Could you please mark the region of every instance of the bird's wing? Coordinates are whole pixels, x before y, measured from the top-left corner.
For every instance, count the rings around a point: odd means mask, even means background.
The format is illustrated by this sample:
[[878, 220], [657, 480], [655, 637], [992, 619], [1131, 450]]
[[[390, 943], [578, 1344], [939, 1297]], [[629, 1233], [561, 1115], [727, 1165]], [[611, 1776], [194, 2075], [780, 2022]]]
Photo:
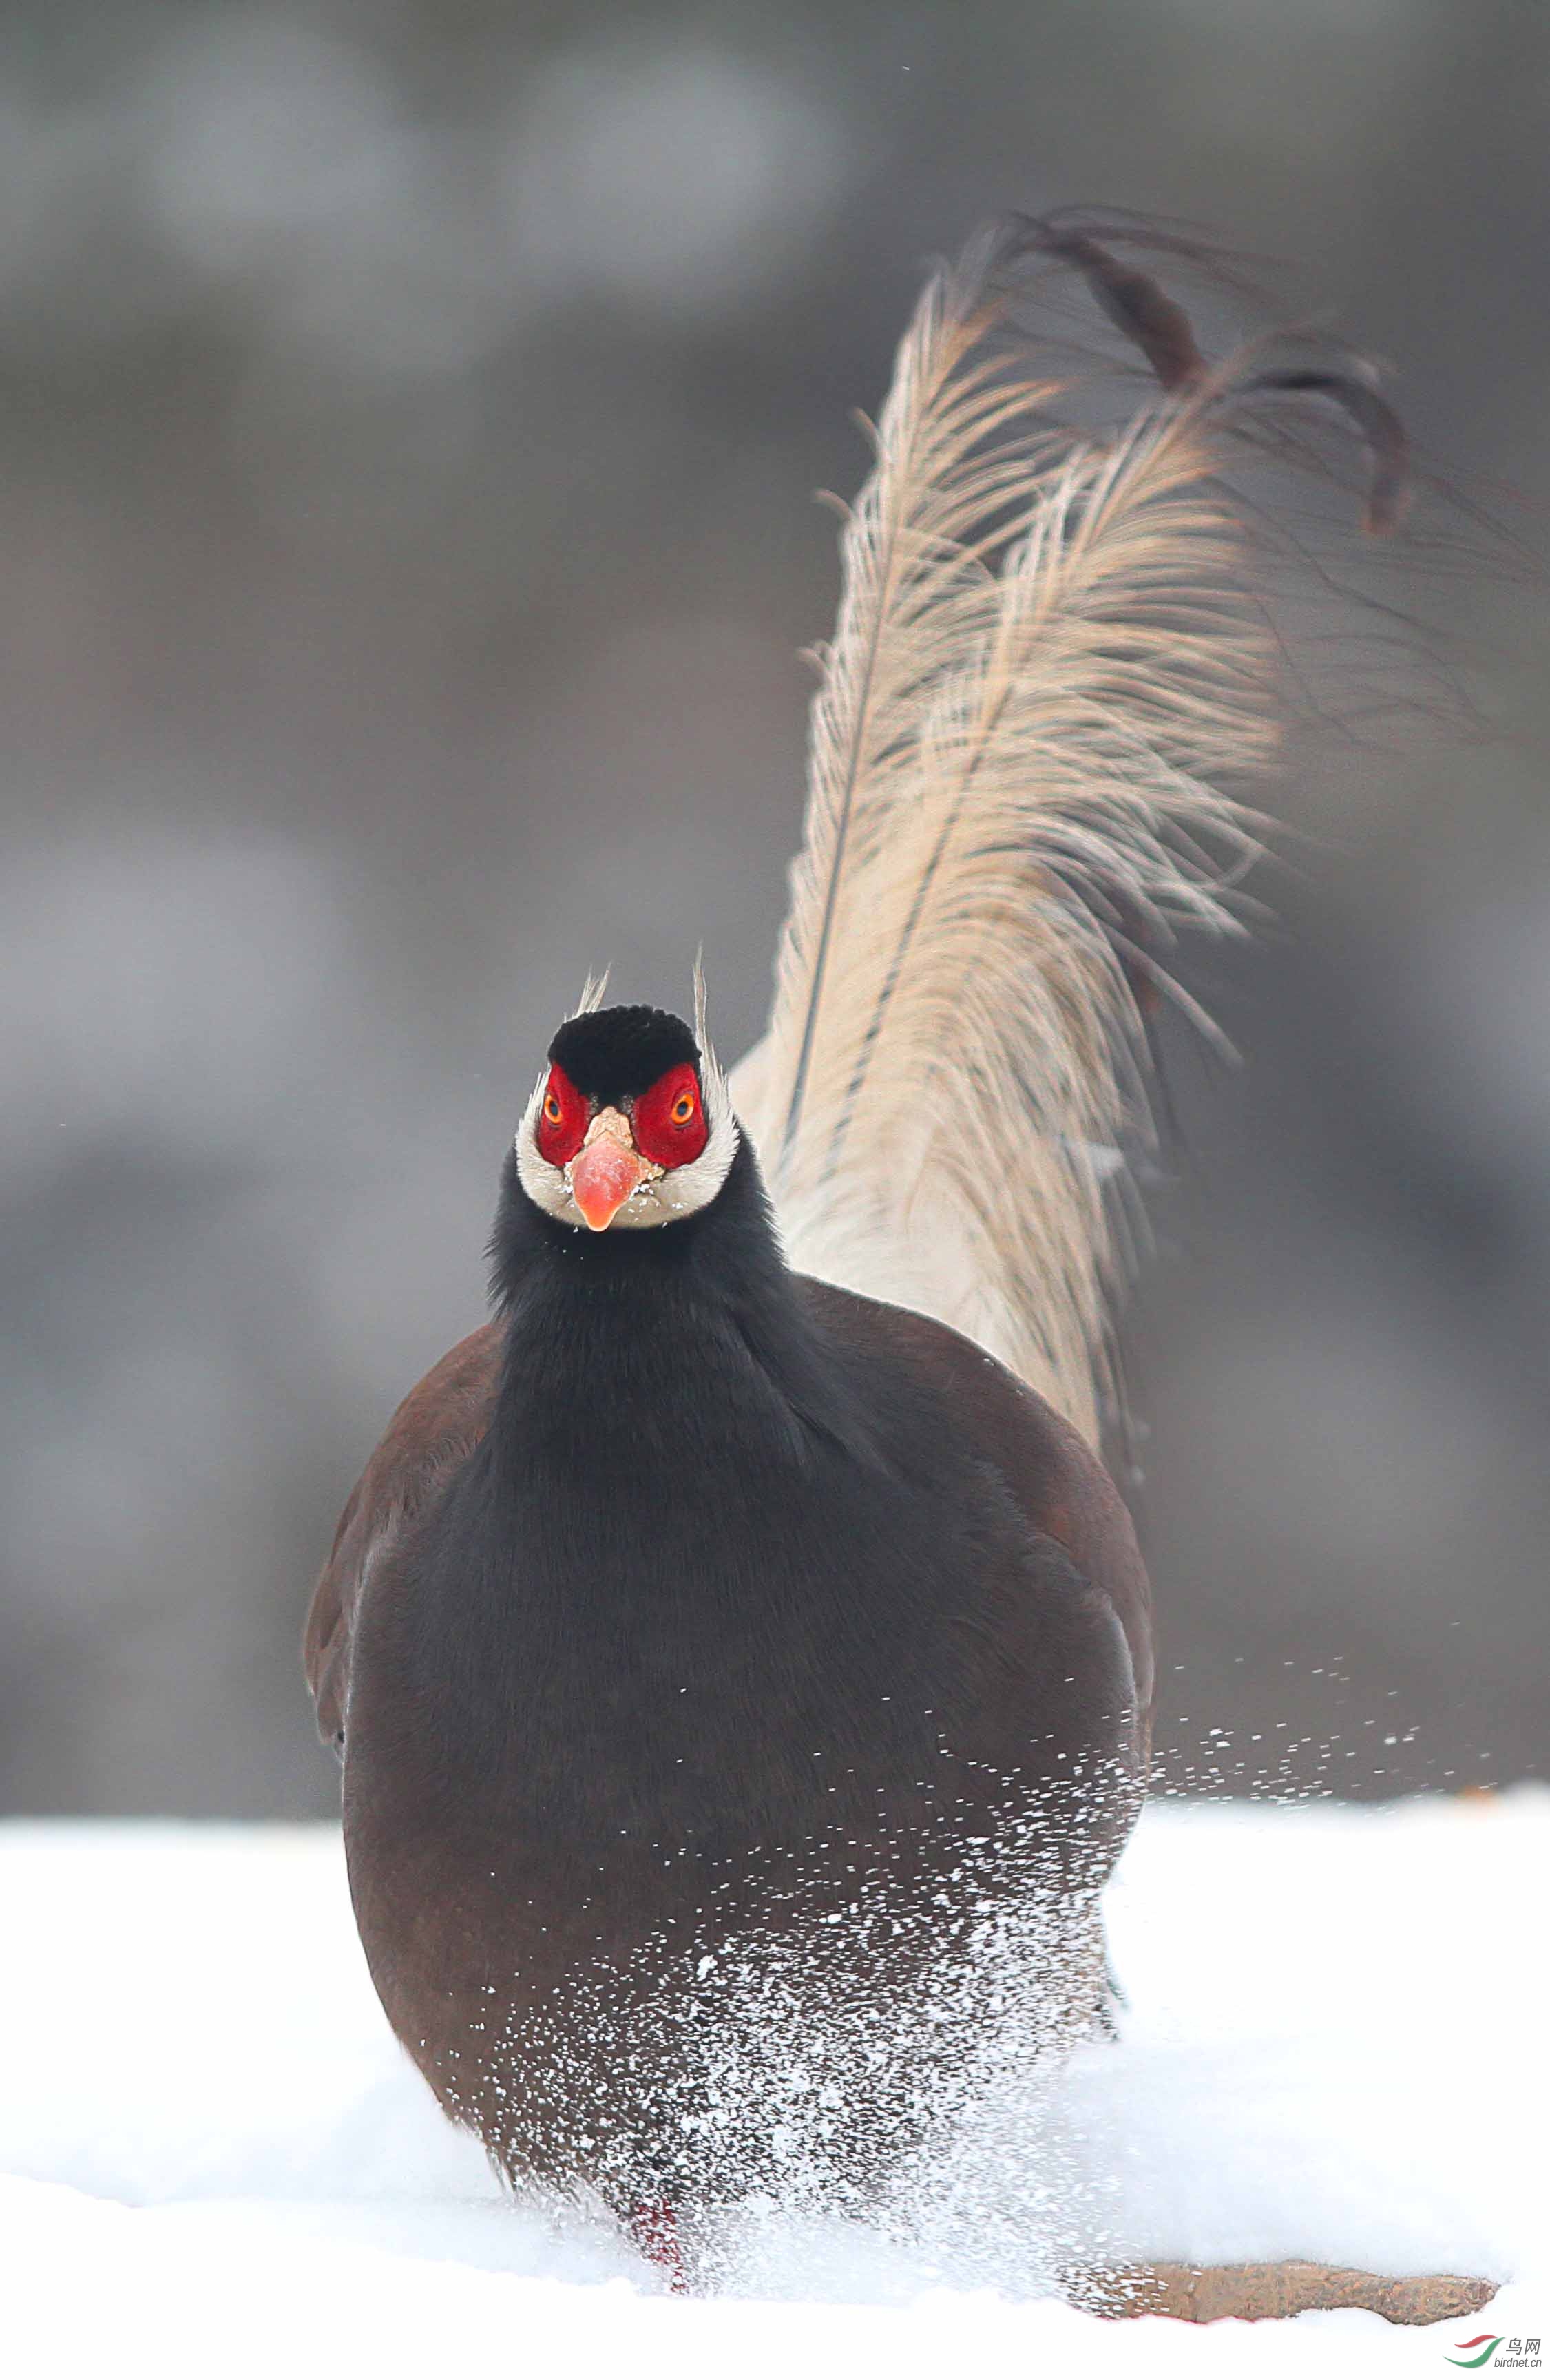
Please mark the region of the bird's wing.
[[[1278, 745], [1278, 653], [1264, 608], [1268, 539], [1220, 472], [1256, 443], [1290, 451], [1265, 409], [1327, 399], [1354, 425], [1372, 459], [1368, 526], [1389, 527], [1401, 498], [1403, 435], [1360, 359], [1266, 338], [1214, 368], [1200, 356], [1187, 318], [1153, 281], [1071, 222], [999, 225], [925, 290], [875, 433], [876, 468], [844, 527], [842, 601], [812, 712], [807, 809], [766, 1038], [733, 1078], [733, 1102], [756, 1141], [793, 1263], [819, 1276], [938, 1315], [997, 1354], [1094, 1440], [1108, 1381], [1108, 1316], [1125, 1229], [1120, 1152], [1147, 1134], [1145, 993], [1167, 979], [1149, 956], [1182, 924], [1233, 929], [1230, 888], [1257, 852], [1259, 822], [1240, 799]], [[1059, 376], [1021, 329], [1031, 269], [1074, 270], [1157, 378], [1157, 390], [1114, 430], [1072, 428], [1072, 376]]]
[[927, 1382], [934, 1395], [944, 1399], [983, 1460], [996, 1471], [1031, 1533], [1062, 1548], [1077, 1579], [1111, 1611], [1125, 1644], [1140, 1729], [1143, 1764], [1149, 1752], [1155, 1667], [1151, 1592], [1130, 1513], [1100, 1461], [1068, 1421], [969, 1340], [928, 1317], [806, 1277], [798, 1284], [808, 1308], [832, 1338], [875, 1363], [902, 1366]]
[[466, 1338], [437, 1364], [401, 1403], [344, 1509], [330, 1558], [314, 1590], [304, 1635], [303, 1659], [322, 1740], [341, 1744], [347, 1721], [350, 1657], [355, 1610], [363, 1583], [454, 1469], [466, 1459], [487, 1430], [497, 1388], [500, 1359], [500, 1329], [491, 1322]]

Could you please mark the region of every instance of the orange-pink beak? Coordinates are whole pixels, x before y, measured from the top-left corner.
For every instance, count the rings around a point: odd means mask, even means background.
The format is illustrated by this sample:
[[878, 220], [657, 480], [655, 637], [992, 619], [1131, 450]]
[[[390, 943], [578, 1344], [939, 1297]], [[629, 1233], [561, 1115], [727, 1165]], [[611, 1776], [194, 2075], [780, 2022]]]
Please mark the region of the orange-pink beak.
[[630, 1131], [625, 1119], [615, 1111], [605, 1111], [594, 1123], [587, 1143], [572, 1163], [569, 1175], [572, 1196], [587, 1227], [594, 1232], [605, 1231], [650, 1170], [647, 1161], [624, 1136]]

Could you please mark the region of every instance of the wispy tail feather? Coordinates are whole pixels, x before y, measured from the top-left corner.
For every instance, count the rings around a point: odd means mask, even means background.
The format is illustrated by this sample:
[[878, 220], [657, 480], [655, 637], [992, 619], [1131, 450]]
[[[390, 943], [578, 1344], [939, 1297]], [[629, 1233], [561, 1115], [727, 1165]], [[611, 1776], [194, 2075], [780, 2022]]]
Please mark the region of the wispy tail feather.
[[[1220, 477], [1267, 401], [1332, 399], [1353, 422], [1373, 455], [1370, 525], [1397, 518], [1403, 477], [1403, 435], [1364, 367], [1340, 351], [1289, 362], [1263, 345], [1208, 368], [1181, 308], [1081, 225], [1018, 220], [999, 226], [929, 283], [901, 347], [892, 388], [875, 431], [876, 468], [844, 528], [842, 601], [813, 710], [807, 811], [767, 1038], [733, 1077], [733, 1097], [761, 1151], [793, 1262], [827, 1278], [937, 1314], [987, 1345], [1095, 1439], [1112, 1382], [1108, 1319], [1120, 1261], [1115, 1154], [1148, 1133], [1147, 1042], [1138, 990], [1161, 977], [1156, 954], [1179, 923], [1235, 931], [1228, 887], [1259, 851], [1259, 824], [1241, 791], [1270, 763], [1278, 742], [1277, 649], [1264, 614], [1250, 518]], [[1055, 410], [1070, 384], [1040, 371], [1014, 337], [1020, 261], [1035, 253], [1077, 270], [1155, 370], [1163, 393], [1117, 434], [1073, 431]]]

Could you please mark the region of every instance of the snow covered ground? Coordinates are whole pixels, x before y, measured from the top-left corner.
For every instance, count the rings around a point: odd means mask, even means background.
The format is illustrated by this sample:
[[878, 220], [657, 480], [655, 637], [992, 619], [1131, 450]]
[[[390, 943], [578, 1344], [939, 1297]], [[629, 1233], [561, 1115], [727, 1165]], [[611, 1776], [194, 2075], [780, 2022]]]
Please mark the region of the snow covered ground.
[[[1149, 1809], [1110, 1896], [1114, 1960], [1131, 2004], [1120, 2046], [1084, 2052], [1056, 2086], [969, 2140], [914, 2236], [748, 2218], [716, 2299], [675, 2301], [608, 2229], [499, 2196], [474, 2145], [447, 2127], [386, 2032], [357, 1953], [336, 1837], [317, 1828], [25, 1824], [0, 1828], [0, 2368], [22, 2380], [130, 2375], [555, 2374], [839, 2373], [1437, 2373], [1477, 2333], [1550, 2337], [1550, 2061], [1544, 2044], [1550, 1952], [1550, 1788], [1347, 1809], [1160, 1803]], [[1483, 2314], [1430, 2330], [1396, 2330], [1360, 2312], [1253, 2325], [1103, 2321], [1029, 2291], [1040, 2229], [1067, 2249], [1214, 2263], [1296, 2256], [1396, 2272], [1472, 2271], [1508, 2283]]]

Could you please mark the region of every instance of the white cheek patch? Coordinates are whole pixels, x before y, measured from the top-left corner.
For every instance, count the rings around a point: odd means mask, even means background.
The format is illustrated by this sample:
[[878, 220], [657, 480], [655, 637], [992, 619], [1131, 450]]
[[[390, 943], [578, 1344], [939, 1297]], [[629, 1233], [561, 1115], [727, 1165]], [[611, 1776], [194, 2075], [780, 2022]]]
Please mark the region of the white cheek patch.
[[580, 1228], [584, 1227], [563, 1172], [549, 1163], [539, 1152], [535, 1132], [549, 1075], [547, 1065], [540, 1075], [514, 1138], [519, 1181], [529, 1198], [544, 1211]]
[[659, 1211], [632, 1219], [622, 1213], [618, 1220], [666, 1221], [698, 1211], [711, 1203], [724, 1184], [739, 1146], [739, 1134], [722, 1085], [719, 1110], [712, 1099], [711, 1080], [708, 1072], [705, 1077], [706, 1110], [710, 1133], [698, 1158], [668, 1172], [651, 1186], [650, 1196]]

